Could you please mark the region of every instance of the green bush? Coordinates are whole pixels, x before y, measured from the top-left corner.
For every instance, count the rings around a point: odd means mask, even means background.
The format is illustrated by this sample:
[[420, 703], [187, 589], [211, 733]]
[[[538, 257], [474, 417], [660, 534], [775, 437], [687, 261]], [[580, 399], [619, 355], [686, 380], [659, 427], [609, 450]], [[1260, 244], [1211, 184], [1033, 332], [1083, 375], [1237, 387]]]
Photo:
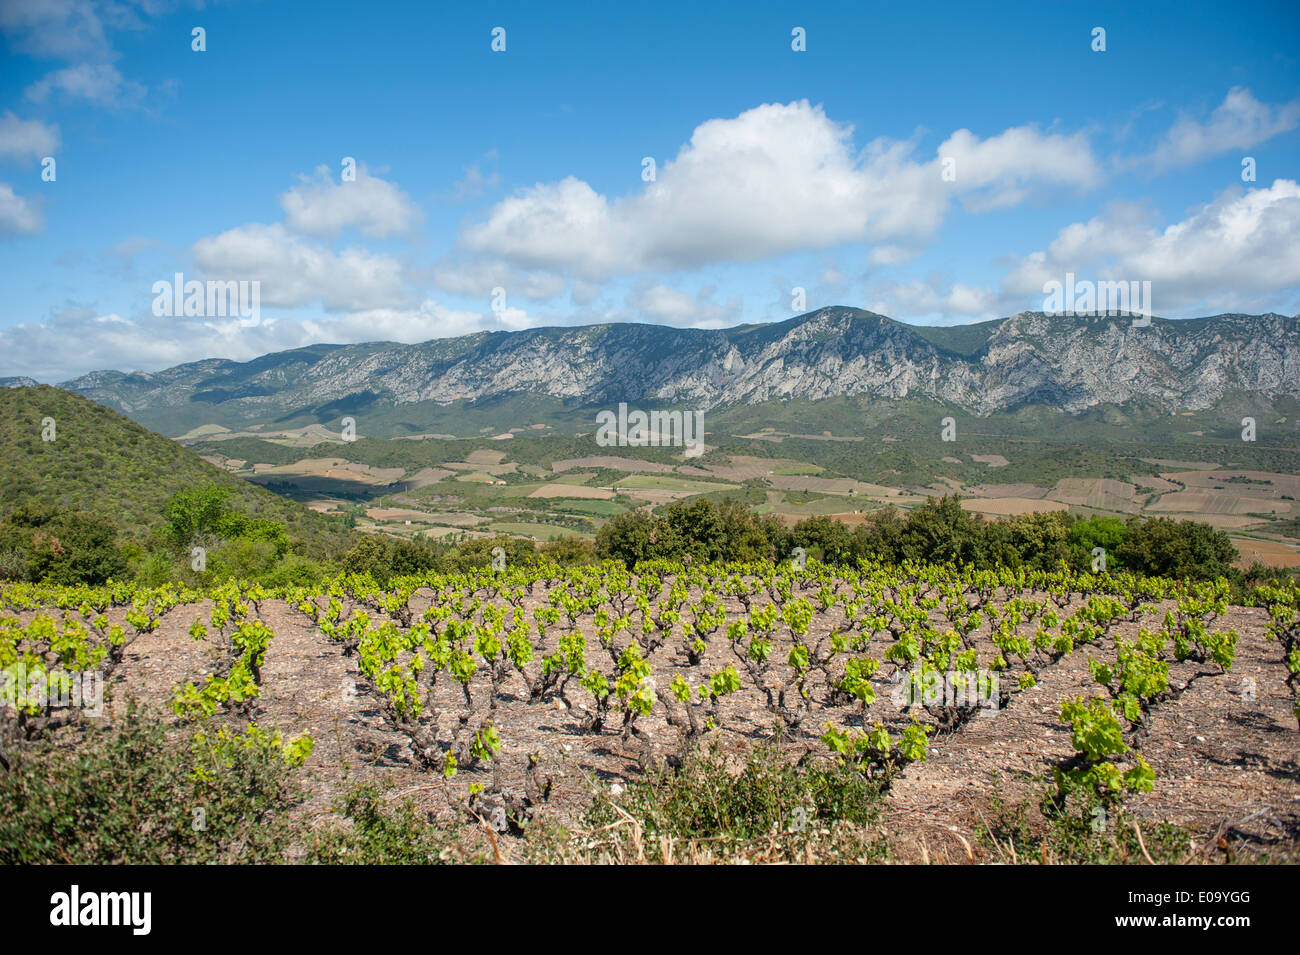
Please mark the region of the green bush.
[[131, 707], [122, 722], [111, 728], [90, 728], [74, 750], [53, 739], [39, 740], [11, 753], [12, 770], [0, 775], [0, 864], [62, 863], [75, 865], [280, 862], [299, 835], [288, 813], [299, 800], [299, 792], [278, 746], [221, 745], [211, 736], [191, 732], [170, 743], [163, 723]]
[[638, 510], [619, 515], [600, 528], [594, 546], [597, 558], [620, 560], [630, 567], [641, 561], [662, 558], [676, 560], [717, 561], [728, 560], [751, 561], [775, 558], [789, 552], [789, 533], [774, 519], [758, 515], [741, 502], [728, 499], [718, 502], [704, 497], [687, 502], [676, 502], [665, 508], [662, 515], [652, 516]]
[[352, 824], [347, 827], [328, 827], [316, 831], [304, 861], [315, 864], [425, 864], [478, 862], [487, 861], [480, 855], [467, 855], [460, 844], [459, 834], [430, 824], [421, 818], [409, 799], [396, 806], [385, 804], [380, 788], [370, 785], [361, 785], [353, 788], [336, 802], [335, 810]]
[[231, 579], [263, 581], [277, 565], [278, 559], [275, 546], [271, 541], [237, 538], [207, 555], [207, 570], [205, 576], [210, 582], [221, 582]]
[[796, 546], [825, 563], [853, 563], [862, 558], [896, 564], [907, 561], [1053, 571], [1069, 568], [1082, 571], [1091, 569], [1093, 547], [1105, 548], [1107, 571], [1130, 570], [1141, 575], [1202, 580], [1226, 577], [1240, 586], [1245, 578], [1230, 565], [1238, 556], [1226, 533], [1198, 522], [1097, 516], [1081, 520], [1065, 512], [1035, 513], [991, 521], [963, 509], [959, 495], [927, 499], [925, 504], [902, 513], [889, 506], [871, 513], [854, 530], [828, 515], [805, 518], [788, 530], [771, 518], [759, 516], [738, 500], [701, 498], [672, 504], [656, 515], [637, 510], [616, 516], [600, 529], [593, 547], [597, 558], [619, 560], [629, 567], [653, 559], [735, 560], [786, 559]]
[[692, 749], [676, 769], [662, 768], [642, 780], [632, 780], [626, 791], [616, 796], [600, 791], [583, 819], [583, 827], [596, 831], [617, 831], [622, 839], [632, 834], [628, 826], [617, 826], [629, 816], [636, 824], [648, 860], [662, 863], [665, 845], [673, 844], [684, 857], [700, 846], [723, 858], [743, 857], [760, 851], [767, 860], [805, 861], [810, 851], [821, 861], [861, 861], [882, 858], [888, 848], [879, 834], [882, 787], [848, 766], [835, 761], [794, 762], [774, 747], [755, 747], [738, 767], [721, 749]]
[[1109, 516], [1095, 516], [1074, 522], [1069, 529], [1069, 541], [1074, 554], [1075, 569], [1090, 569], [1092, 562], [1092, 551], [1099, 546], [1106, 552], [1106, 568], [1111, 571], [1123, 569], [1123, 561], [1119, 554], [1119, 547], [1125, 537], [1127, 529], [1124, 521], [1117, 517]]
[[178, 576], [177, 571], [177, 561], [170, 553], [163, 551], [155, 551], [147, 554], [141, 559], [136, 569], [134, 578], [137, 583], [147, 587], [159, 587], [176, 580]]
[[[104, 517], [84, 511], [65, 513], [50, 509], [20, 508], [11, 513], [0, 527], [0, 549], [27, 555], [23, 578], [67, 585], [80, 584], [99, 585], [110, 579], [121, 579], [126, 575], [128, 564], [126, 556], [118, 543], [118, 532], [113, 522]], [[9, 561], [11, 574], [18, 558], [11, 554]]]
[[6, 547], [0, 545], [0, 581], [22, 581], [27, 579], [27, 570], [29, 562], [29, 556], [22, 548], [10, 545]]
[[1155, 864], [1168, 865], [1184, 863], [1191, 854], [1190, 833], [1167, 823], [1158, 823], [1130, 816], [1121, 807], [1105, 804], [1096, 794], [1080, 789], [1064, 804], [1059, 803], [1056, 792], [1043, 791], [1036, 807], [1027, 801], [1012, 805], [997, 791], [991, 799], [989, 818], [983, 818], [975, 833], [978, 841], [996, 854], [1000, 861], [1059, 863], [1092, 865], [1147, 864], [1148, 855]]
[[1126, 567], [1144, 574], [1178, 579], [1187, 578], [1198, 580], [1229, 576], [1232, 563], [1238, 555], [1226, 533], [1201, 523], [1185, 520], [1176, 522], [1166, 517], [1147, 520], [1131, 519], [1127, 522], [1123, 541], [1117, 545], [1115, 552]]
[[329, 575], [324, 567], [312, 560], [294, 555], [288, 555], [280, 560], [268, 571], [259, 578], [258, 582], [268, 588], [291, 587], [317, 587], [322, 585]]
[[231, 496], [231, 489], [214, 485], [206, 485], [178, 490], [167, 502], [164, 509], [166, 520], [163, 530], [165, 536], [176, 549], [186, 549], [195, 544], [208, 544], [216, 536], [221, 525], [228, 515], [228, 501]]

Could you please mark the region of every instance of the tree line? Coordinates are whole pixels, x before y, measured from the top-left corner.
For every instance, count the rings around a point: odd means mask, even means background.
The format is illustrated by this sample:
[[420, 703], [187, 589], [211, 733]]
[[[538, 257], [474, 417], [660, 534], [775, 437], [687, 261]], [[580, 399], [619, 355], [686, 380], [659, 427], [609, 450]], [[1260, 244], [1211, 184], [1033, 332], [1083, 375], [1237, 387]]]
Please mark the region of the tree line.
[[411, 539], [368, 534], [336, 560], [309, 557], [306, 547], [275, 519], [249, 516], [231, 505], [229, 488], [212, 485], [184, 489], [167, 500], [160, 525], [144, 544], [120, 540], [111, 520], [84, 511], [62, 512], [44, 505], [20, 505], [0, 521], [0, 580], [43, 580], [67, 585], [130, 578], [149, 585], [176, 582], [211, 584], [230, 579], [256, 580], [268, 586], [313, 585], [340, 571], [370, 575], [382, 585], [399, 576], [430, 571], [459, 572], [491, 565], [497, 547], [510, 565], [545, 559], [563, 564], [616, 560], [629, 567], [653, 559], [700, 562], [787, 560], [799, 552], [828, 564], [853, 564], [862, 559], [897, 565], [905, 561], [1052, 571], [1102, 569], [1189, 580], [1225, 577], [1241, 588], [1285, 572], [1257, 564], [1243, 572], [1232, 566], [1238, 555], [1226, 533], [1202, 523], [1164, 518], [1078, 517], [1067, 512], [1047, 512], [990, 520], [964, 509], [958, 496], [935, 497], [906, 512], [888, 506], [868, 513], [854, 527], [829, 516], [810, 516], [790, 526], [735, 499], [700, 498], [674, 503], [654, 512], [639, 510], [617, 515], [601, 527], [594, 541], [571, 537], [544, 543], [504, 536], [442, 541], [418, 535]]
[[[1231, 577], [1237, 553], [1226, 533], [1199, 522], [1101, 516], [1080, 518], [1067, 512], [1046, 512], [989, 520], [962, 507], [959, 495], [928, 499], [925, 504], [905, 512], [889, 506], [867, 513], [854, 528], [828, 516], [810, 516], [789, 527], [738, 502], [701, 499], [669, 505], [656, 515], [640, 511], [619, 515], [601, 528], [594, 545], [595, 555], [629, 563], [656, 558], [714, 560], [788, 559], [798, 547], [825, 563], [854, 563], [861, 558], [895, 565], [909, 560], [931, 563], [1046, 570], [1127, 570], [1144, 575], [1197, 580]], [[1267, 573], [1263, 567], [1251, 569], [1256, 575]]]

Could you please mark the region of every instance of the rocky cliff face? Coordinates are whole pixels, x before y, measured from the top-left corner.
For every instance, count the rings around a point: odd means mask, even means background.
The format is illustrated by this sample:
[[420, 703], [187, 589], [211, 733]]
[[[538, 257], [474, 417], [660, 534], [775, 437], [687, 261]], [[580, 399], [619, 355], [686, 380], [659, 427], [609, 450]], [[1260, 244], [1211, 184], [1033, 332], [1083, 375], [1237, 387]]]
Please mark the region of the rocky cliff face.
[[411, 345], [388, 343], [313, 347], [269, 355], [247, 363], [211, 359], [154, 373], [95, 372], [61, 386], [131, 415], [163, 416], [167, 409], [209, 409], [214, 422], [268, 422], [361, 396], [372, 405], [393, 406], [421, 402], [447, 403], [513, 395], [544, 397], [578, 407], [654, 401], [692, 405], [706, 411], [779, 399], [863, 396], [878, 400], [924, 397], [944, 400], [981, 416], [1027, 404], [1045, 404], [1075, 413], [1100, 403], [1146, 402], [1172, 411], [1209, 409], [1231, 392], [1300, 400], [1300, 317], [1227, 315], [1184, 321], [1153, 319], [1148, 327], [1134, 327], [1128, 318], [1059, 317], [1030, 312], [975, 326], [916, 328], [858, 309], [830, 307], [776, 324], [707, 331], [627, 324], [488, 333]]

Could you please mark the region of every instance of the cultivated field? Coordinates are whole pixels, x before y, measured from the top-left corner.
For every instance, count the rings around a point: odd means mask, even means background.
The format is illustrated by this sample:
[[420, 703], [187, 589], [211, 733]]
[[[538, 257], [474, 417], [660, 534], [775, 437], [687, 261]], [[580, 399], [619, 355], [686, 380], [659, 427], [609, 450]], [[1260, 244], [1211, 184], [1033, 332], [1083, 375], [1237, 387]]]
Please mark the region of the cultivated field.
[[[466, 441], [439, 443], [437, 457], [401, 468], [347, 461], [353, 446], [338, 443], [339, 457], [317, 456], [279, 465], [209, 453], [206, 458], [228, 469], [301, 498], [320, 511], [340, 510], [359, 498], [385, 511], [420, 509], [432, 515], [427, 522], [406, 514], [414, 525], [448, 526], [453, 523], [438, 516], [445, 512], [478, 514], [485, 523], [566, 527], [592, 536], [606, 518], [634, 509], [658, 507], [702, 495], [740, 494], [758, 486], [767, 493], [760, 509], [790, 525], [811, 515], [829, 515], [853, 525], [879, 506], [915, 507], [931, 495], [962, 494], [966, 508], [992, 519], [1038, 512], [1071, 511], [1079, 516], [1114, 515], [1197, 520], [1246, 537], [1293, 534], [1287, 521], [1299, 514], [1300, 477], [1277, 472], [1223, 468], [1212, 463], [1160, 458], [1133, 459], [1139, 468], [1151, 467], [1155, 473], [1130, 475], [1127, 480], [1090, 477], [998, 481], [993, 477], [1016, 463], [1005, 455], [972, 453], [935, 457], [935, 468], [978, 466], [978, 477], [931, 476], [928, 484], [894, 485], [853, 475], [871, 471], [872, 452], [865, 446], [836, 461], [839, 474], [812, 460], [736, 453], [712, 456], [705, 462], [677, 455], [672, 461], [639, 459], [635, 447], [620, 453], [534, 459], [513, 457], [508, 448], [466, 448]], [[1279, 565], [1292, 567], [1293, 551], [1269, 545], [1255, 550], [1266, 563], [1274, 555]], [[374, 517], [374, 529], [406, 534], [405, 526]], [[575, 507], [585, 501], [605, 504], [607, 510], [585, 512]], [[209, 431], [195, 437], [229, 439], [229, 433]], [[209, 440], [208, 449], [220, 448], [220, 441]]]
[[[960, 574], [929, 568], [833, 574], [829, 570], [738, 566], [695, 569], [651, 565], [635, 576], [614, 568], [541, 569], [404, 579], [384, 592], [363, 580], [341, 579], [324, 592], [296, 591], [277, 596], [232, 584], [208, 593], [71, 591], [19, 585], [5, 590], [4, 645], [32, 660], [118, 644], [107, 664], [110, 718], [134, 698], [184, 724], [256, 725], [315, 743], [301, 771], [310, 797], [299, 812], [326, 817], [348, 785], [375, 781], [474, 842], [493, 830], [494, 852], [522, 852], [538, 822], [580, 827], [588, 806], [703, 747], [741, 764], [755, 746], [774, 745], [790, 760], [845, 767], [877, 787], [880, 817], [860, 836], [893, 861], [1007, 861], [1008, 846], [989, 834], [991, 818], [1009, 806], [1034, 807], [1062, 785], [1141, 831], [1172, 825], [1186, 861], [1294, 857], [1300, 840], [1300, 769], [1295, 690], [1282, 657], [1296, 642], [1295, 591], [1261, 592], [1263, 606], [1229, 606], [1225, 587], [1054, 575]], [[708, 854], [704, 843], [678, 851]]]

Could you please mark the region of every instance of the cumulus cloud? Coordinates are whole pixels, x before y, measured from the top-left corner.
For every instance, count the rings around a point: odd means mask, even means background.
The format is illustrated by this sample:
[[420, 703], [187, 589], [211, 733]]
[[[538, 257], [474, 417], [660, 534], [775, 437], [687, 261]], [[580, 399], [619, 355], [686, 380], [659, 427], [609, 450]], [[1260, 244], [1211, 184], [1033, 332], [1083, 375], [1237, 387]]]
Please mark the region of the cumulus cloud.
[[57, 149], [60, 139], [57, 125], [52, 126], [35, 120], [22, 120], [11, 111], [7, 111], [0, 118], [0, 157], [22, 160], [39, 160], [51, 154]]
[[505, 290], [508, 297], [520, 296], [531, 301], [541, 301], [553, 298], [563, 292], [567, 284], [562, 275], [544, 270], [519, 270], [502, 261], [468, 258], [441, 261], [432, 271], [433, 280], [439, 289], [452, 294], [487, 298], [498, 288]]
[[[43, 323], [27, 323], [0, 330], [0, 376], [24, 375], [55, 384], [92, 370], [107, 369], [153, 371], [196, 360], [215, 357], [244, 361], [269, 353], [320, 342], [347, 343], [371, 341], [413, 342], [510, 326], [491, 312], [478, 313], [455, 310], [428, 299], [408, 309], [375, 308], [324, 318], [296, 320], [270, 316], [254, 327], [233, 319], [210, 319], [154, 316], [147, 313], [128, 319], [114, 313], [103, 314], [86, 307], [68, 308]], [[527, 323], [524, 313], [514, 309], [508, 320]]]
[[[618, 275], [766, 258], [797, 250], [827, 248], [853, 241], [885, 241], [928, 236], [940, 225], [954, 198], [963, 196], [971, 209], [1001, 208], [1019, 201], [1035, 188], [1092, 186], [1099, 179], [1098, 166], [1083, 135], [1066, 136], [1021, 126], [984, 141], [964, 129], [953, 135], [930, 161], [917, 161], [913, 144], [877, 139], [859, 153], [853, 148], [852, 126], [831, 120], [821, 107], [802, 102], [762, 105], [730, 119], [712, 119], [700, 125], [674, 159], [661, 165], [656, 180], [637, 193], [610, 199], [576, 177], [534, 185], [496, 204], [485, 219], [464, 229], [459, 244], [471, 253], [497, 257], [518, 266], [569, 272], [591, 282]], [[944, 148], [959, 161], [956, 182], [943, 182], [940, 174]]]
[[0, 235], [33, 234], [41, 232], [44, 226], [44, 218], [38, 204], [15, 193], [9, 184], [0, 182]]
[[138, 105], [145, 97], [148, 89], [141, 84], [126, 78], [110, 63], [88, 64], [84, 63], [53, 71], [28, 87], [25, 92], [28, 99], [38, 103], [44, 103], [54, 94], [61, 94], [72, 99], [81, 99], [104, 106], [127, 107]]
[[1300, 287], [1300, 184], [1280, 178], [1267, 188], [1230, 188], [1182, 220], [1160, 228], [1151, 212], [1138, 204], [1116, 204], [1094, 219], [1065, 227], [1045, 250], [1034, 252], [1018, 262], [1003, 283], [1011, 294], [1040, 295], [1044, 282], [1063, 281], [1066, 272], [1074, 272], [1079, 279], [1151, 282], [1155, 313], [1172, 314], [1184, 309], [1275, 307], [1278, 293]]
[[984, 212], [1019, 204], [1035, 189], [1054, 186], [1087, 188], [1097, 185], [1102, 179], [1101, 169], [1084, 134], [1043, 134], [1033, 127], [1016, 127], [982, 141], [967, 129], [957, 130], [938, 150], [940, 158], [951, 158], [955, 184], [965, 207], [971, 212]]
[[888, 282], [884, 281], [873, 283], [868, 290], [871, 300], [866, 308], [874, 312], [908, 320], [923, 318], [946, 320], [982, 320], [998, 317], [999, 297], [996, 290], [962, 283], [947, 283], [935, 275], [922, 280]]
[[318, 336], [315, 340], [337, 342], [357, 342], [383, 340], [411, 343], [472, 333], [493, 327], [495, 321], [485, 313], [453, 309], [431, 299], [426, 299], [413, 308], [404, 309], [384, 308], [363, 310], [339, 316], [326, 322], [308, 321], [303, 323], [304, 329]]
[[905, 264], [918, 257], [922, 253], [919, 249], [890, 244], [881, 244], [872, 247], [868, 255], [868, 260], [870, 264], [878, 266], [896, 266]]
[[[52, 71], [26, 89], [26, 96], [36, 102], [44, 102], [56, 94], [69, 99], [82, 99], [105, 107], [138, 107], [148, 92], [145, 86], [123, 76], [113, 64], [119, 57], [113, 45], [113, 33], [146, 30], [148, 19], [177, 4], [168, 0], [0, 0], [0, 29], [12, 50], [32, 57], [65, 61], [66, 66]], [[201, 6], [203, 0], [193, 0], [194, 5]]]
[[367, 237], [379, 238], [411, 232], [422, 217], [408, 195], [391, 182], [371, 175], [363, 165], [358, 167], [355, 180], [335, 183], [327, 166], [320, 165], [312, 177], [302, 176], [300, 185], [281, 196], [281, 205], [285, 213], [285, 226], [292, 231], [313, 236], [334, 236], [349, 228], [355, 228]]
[[677, 326], [717, 328], [734, 324], [740, 319], [741, 303], [737, 301], [719, 304], [709, 301], [713, 290], [708, 287], [695, 296], [661, 284], [645, 282], [638, 286], [627, 296], [626, 303], [642, 320]]
[[395, 259], [356, 248], [336, 252], [305, 241], [289, 233], [282, 224], [249, 224], [197, 241], [192, 248], [195, 264], [206, 277], [224, 280], [260, 280], [262, 305], [293, 307], [319, 302], [327, 310], [354, 311], [407, 305], [411, 298], [405, 286], [402, 265]]
[[139, 26], [139, 21], [129, 7], [119, 4], [100, 4], [90, 0], [5, 0], [0, 6], [0, 28], [18, 51], [37, 57], [66, 59], [81, 56], [103, 56], [109, 52], [108, 26], [124, 27]]
[[[69, 308], [40, 323], [24, 323], [0, 330], [0, 367], [3, 375], [26, 375], [47, 383], [56, 383], [91, 370], [110, 368], [156, 370], [196, 358], [221, 355], [228, 345], [219, 335], [201, 325], [173, 319], [156, 319], [151, 316], [138, 322], [131, 322], [114, 313], [101, 314], [87, 307]], [[269, 328], [256, 337], [250, 336], [247, 343], [255, 347], [258, 340], [266, 341]]]
[[1261, 103], [1247, 88], [1235, 87], [1229, 91], [1224, 100], [1204, 122], [1183, 114], [1145, 161], [1159, 170], [1192, 164], [1206, 157], [1234, 150], [1247, 149], [1300, 125], [1300, 99], [1276, 106]]

